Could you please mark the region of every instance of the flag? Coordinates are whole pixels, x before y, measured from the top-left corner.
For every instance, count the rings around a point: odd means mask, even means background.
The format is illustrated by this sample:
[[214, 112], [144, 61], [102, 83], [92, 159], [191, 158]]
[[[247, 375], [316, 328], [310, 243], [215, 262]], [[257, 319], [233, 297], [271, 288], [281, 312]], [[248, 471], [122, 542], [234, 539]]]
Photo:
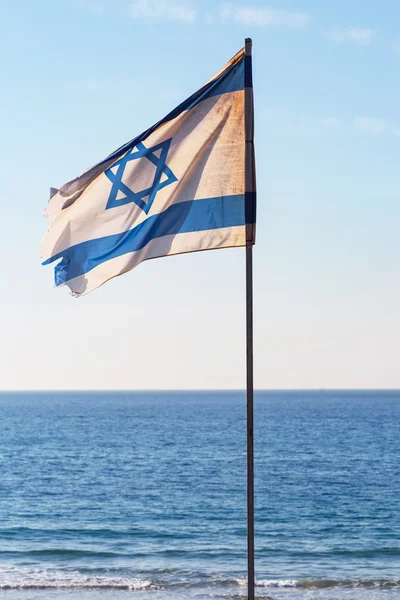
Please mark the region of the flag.
[[41, 244], [41, 258], [43, 266], [55, 262], [55, 286], [67, 285], [75, 296], [87, 294], [107, 281], [132, 269], [143, 261], [154, 258], [211, 249], [245, 246], [254, 243], [255, 229], [255, 182], [252, 134], [253, 128], [253, 108], [251, 60], [243, 48], [208, 82], [159, 122], [59, 189], [52, 188], [45, 215], [53, 220]]

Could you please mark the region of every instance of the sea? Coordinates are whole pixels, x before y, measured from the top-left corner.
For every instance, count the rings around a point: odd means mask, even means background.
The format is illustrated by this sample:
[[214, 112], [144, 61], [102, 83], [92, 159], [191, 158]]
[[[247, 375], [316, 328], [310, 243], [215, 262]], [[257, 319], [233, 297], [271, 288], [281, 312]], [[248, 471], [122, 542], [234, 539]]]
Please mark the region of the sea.
[[[246, 600], [246, 401], [244, 392], [127, 392], [0, 393], [0, 600], [126, 600], [131, 597], [140, 600]], [[290, 600], [309, 599], [400, 600], [400, 391], [273, 391], [255, 393], [255, 513], [257, 597], [264, 600]]]

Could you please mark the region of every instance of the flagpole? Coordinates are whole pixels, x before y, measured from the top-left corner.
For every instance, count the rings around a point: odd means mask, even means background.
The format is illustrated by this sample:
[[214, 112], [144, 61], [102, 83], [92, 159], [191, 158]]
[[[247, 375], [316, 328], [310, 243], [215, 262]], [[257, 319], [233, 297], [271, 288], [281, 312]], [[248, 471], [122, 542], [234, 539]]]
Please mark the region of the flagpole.
[[246, 248], [246, 302], [247, 324], [247, 534], [248, 556], [248, 600], [254, 600], [255, 574], [254, 541], [254, 448], [253, 425], [254, 418], [253, 399], [253, 306], [253, 258], [252, 245]]
[[247, 374], [246, 390], [247, 400], [247, 548], [248, 570], [248, 600], [254, 600], [255, 594], [255, 567], [254, 544], [254, 438], [253, 434], [254, 422], [254, 392], [253, 369], [253, 247], [255, 240], [255, 194], [256, 190], [255, 179], [254, 136], [254, 118], [252, 76], [252, 40], [248, 38], [245, 41], [245, 116], [244, 120], [245, 138], [245, 192], [246, 214], [246, 354], [247, 362], [246, 366]]

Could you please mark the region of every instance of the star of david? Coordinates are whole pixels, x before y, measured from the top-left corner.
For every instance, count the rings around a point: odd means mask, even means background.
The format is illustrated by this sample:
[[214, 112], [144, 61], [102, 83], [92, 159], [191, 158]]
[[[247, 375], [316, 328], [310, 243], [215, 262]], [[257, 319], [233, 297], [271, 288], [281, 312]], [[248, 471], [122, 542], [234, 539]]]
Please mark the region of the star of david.
[[[178, 180], [170, 168], [166, 166], [166, 161], [172, 138], [147, 149], [141, 141], [105, 171], [105, 174], [112, 183], [112, 188], [107, 202], [106, 209], [118, 207], [133, 202], [148, 214], [158, 192], [162, 189]], [[132, 190], [122, 181], [128, 162], [142, 158], [146, 159], [155, 166], [155, 173], [153, 182], [151, 186], [138, 192]], [[160, 180], [164, 177], [164, 181]], [[144, 198], [148, 198], [146, 202]]]

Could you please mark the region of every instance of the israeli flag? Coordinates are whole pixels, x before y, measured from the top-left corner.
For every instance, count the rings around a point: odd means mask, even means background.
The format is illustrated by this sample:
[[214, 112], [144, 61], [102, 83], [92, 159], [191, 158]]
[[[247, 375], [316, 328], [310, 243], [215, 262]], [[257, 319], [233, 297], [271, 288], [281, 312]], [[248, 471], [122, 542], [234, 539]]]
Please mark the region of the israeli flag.
[[87, 294], [107, 281], [132, 269], [142, 261], [159, 257], [212, 249], [242, 246], [254, 243], [255, 203], [254, 159], [252, 149], [252, 94], [251, 59], [243, 49], [218, 73], [194, 94], [158, 123], [58, 190], [54, 189], [45, 214], [53, 220], [41, 244], [41, 261], [45, 265], [55, 262], [55, 286], [67, 285], [76, 296]]

